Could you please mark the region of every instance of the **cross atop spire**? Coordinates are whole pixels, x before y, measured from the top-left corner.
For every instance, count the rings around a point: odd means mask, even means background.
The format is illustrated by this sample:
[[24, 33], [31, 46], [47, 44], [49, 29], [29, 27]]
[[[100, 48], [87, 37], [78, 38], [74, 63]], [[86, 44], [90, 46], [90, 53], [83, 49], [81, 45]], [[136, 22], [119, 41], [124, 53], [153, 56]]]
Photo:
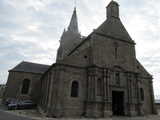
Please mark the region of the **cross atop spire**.
[[76, 7], [76, 0], [75, 1], [75, 9]]

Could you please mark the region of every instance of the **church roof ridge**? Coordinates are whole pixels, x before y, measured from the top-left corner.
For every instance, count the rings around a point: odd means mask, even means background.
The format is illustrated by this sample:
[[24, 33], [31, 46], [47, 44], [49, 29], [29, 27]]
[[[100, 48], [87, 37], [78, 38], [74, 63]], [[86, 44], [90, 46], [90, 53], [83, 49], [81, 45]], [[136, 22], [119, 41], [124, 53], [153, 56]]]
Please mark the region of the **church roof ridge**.
[[10, 70], [8, 71], [18, 72], [19, 71], [23, 72], [36, 73], [43, 74], [49, 69], [50, 65], [48, 65], [36, 63], [24, 61], [22, 61], [22, 62], [17, 65], [17, 66]]
[[113, 36], [118, 39], [120, 39], [131, 42], [134, 42], [127, 31], [125, 27], [121, 21], [119, 15], [119, 4], [115, 1], [112, 0], [108, 5], [106, 8], [107, 10], [106, 16], [107, 14], [107, 18], [96, 30], [96, 32], [101, 33], [105, 35], [113, 37], [111, 36]]
[[114, 0], [112, 0], [110, 3], [112, 2], [118, 4], [119, 6], [118, 2], [117, 2]]

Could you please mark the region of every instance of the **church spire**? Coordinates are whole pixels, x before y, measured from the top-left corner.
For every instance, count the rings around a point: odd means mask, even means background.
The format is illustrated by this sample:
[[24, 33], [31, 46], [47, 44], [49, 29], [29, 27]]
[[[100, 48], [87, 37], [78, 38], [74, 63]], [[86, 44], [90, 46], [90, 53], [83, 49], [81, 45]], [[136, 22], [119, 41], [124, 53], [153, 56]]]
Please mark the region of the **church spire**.
[[77, 15], [76, 11], [76, 7], [75, 5], [74, 9], [71, 19], [70, 23], [67, 30], [64, 29], [64, 30], [61, 37], [60, 41], [60, 45], [57, 52], [57, 57], [56, 61], [62, 60], [63, 59], [74, 49], [75, 49], [76, 46], [80, 43], [81, 43], [84, 38], [82, 38], [78, 28]]
[[70, 23], [68, 27], [68, 31], [67, 29], [68, 33], [73, 34], [79, 35], [79, 31], [78, 27], [77, 16], [76, 7], [74, 7], [74, 9]]

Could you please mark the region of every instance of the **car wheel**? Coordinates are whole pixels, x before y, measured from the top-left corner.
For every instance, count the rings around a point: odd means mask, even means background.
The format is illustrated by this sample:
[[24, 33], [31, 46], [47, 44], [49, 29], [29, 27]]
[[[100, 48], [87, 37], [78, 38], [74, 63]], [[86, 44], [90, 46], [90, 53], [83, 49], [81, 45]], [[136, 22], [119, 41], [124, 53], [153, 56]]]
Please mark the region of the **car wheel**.
[[10, 108], [13, 110], [15, 110], [15, 106], [14, 106]]

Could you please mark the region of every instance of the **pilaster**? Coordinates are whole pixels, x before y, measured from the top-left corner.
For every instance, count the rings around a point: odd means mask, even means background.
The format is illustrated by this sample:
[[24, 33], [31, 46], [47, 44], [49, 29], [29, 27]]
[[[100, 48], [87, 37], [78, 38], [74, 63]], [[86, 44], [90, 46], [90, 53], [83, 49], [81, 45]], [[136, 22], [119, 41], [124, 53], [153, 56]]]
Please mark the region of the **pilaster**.
[[128, 99], [127, 108], [128, 114], [127, 112], [128, 116], [135, 116], [135, 104], [133, 102], [133, 93], [132, 95], [133, 90], [132, 85], [133, 84], [132, 81], [133, 83], [132, 73], [127, 73], [127, 79], [128, 93]]
[[46, 79], [47, 83], [46, 81], [46, 87], [45, 100], [44, 109], [44, 113], [46, 113], [48, 104], [49, 92], [50, 84], [50, 80], [51, 76], [50, 71], [47, 76], [47, 81]]
[[91, 75], [88, 75], [88, 92], [87, 97], [88, 95], [87, 99], [90, 100], [91, 100]]
[[96, 102], [97, 97], [96, 99], [97, 95], [97, 76], [98, 78], [97, 72], [97, 68], [95, 68], [94, 81], [94, 99]]
[[151, 100], [152, 104], [152, 110], [153, 114], [157, 114], [157, 110], [155, 106], [154, 91], [153, 90], [153, 83], [152, 79], [150, 80], [149, 80], [151, 92], [151, 98], [152, 102]]
[[49, 93], [48, 104], [47, 109], [46, 116], [50, 116], [50, 114], [52, 110], [52, 106], [53, 102], [52, 103], [53, 95], [52, 97], [53, 93], [54, 95], [53, 90], [54, 76], [55, 71], [53, 70], [55, 69], [52, 69], [51, 74], [51, 78], [50, 82]]
[[142, 107], [142, 105], [140, 93], [140, 74], [137, 73], [136, 78], [137, 76], [137, 88], [138, 102], [138, 106], [137, 104], [138, 108], [138, 115], [143, 116]]
[[103, 72], [104, 70], [104, 80], [103, 78], [104, 82], [104, 98], [103, 105], [104, 103], [103, 107], [104, 106], [103, 116], [104, 118], [112, 116], [111, 105], [110, 99], [108, 98], [110, 98], [109, 93], [110, 89], [109, 88], [109, 76], [110, 78], [109, 74], [109, 70], [104, 69]]

